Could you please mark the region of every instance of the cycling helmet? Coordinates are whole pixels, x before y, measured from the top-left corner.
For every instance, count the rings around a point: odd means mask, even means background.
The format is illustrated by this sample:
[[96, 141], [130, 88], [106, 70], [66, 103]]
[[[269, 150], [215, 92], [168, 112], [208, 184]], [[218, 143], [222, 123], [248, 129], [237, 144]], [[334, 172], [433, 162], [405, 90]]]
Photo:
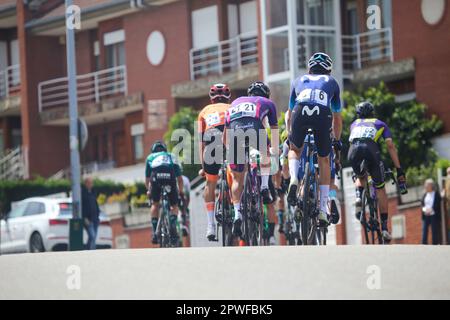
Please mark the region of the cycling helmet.
[[167, 152], [167, 147], [165, 143], [161, 141], [157, 141], [152, 145], [151, 152], [152, 153], [163, 152]]
[[322, 52], [318, 52], [313, 54], [308, 63], [309, 70], [313, 73], [317, 73], [321, 74], [326, 73], [330, 73], [332, 69], [333, 65], [333, 61], [328, 54]]
[[219, 99], [229, 101], [231, 98], [231, 92], [229, 88], [226, 84], [216, 84], [212, 85], [209, 92], [209, 96], [212, 102], [214, 102]]
[[257, 82], [253, 82], [249, 87], [247, 91], [248, 96], [261, 96], [267, 98], [271, 97], [270, 96], [270, 90], [268, 86], [263, 82], [259, 81], [255, 81]]
[[358, 118], [368, 118], [373, 117], [374, 113], [374, 106], [369, 102], [365, 101], [360, 103], [356, 106], [356, 111]]

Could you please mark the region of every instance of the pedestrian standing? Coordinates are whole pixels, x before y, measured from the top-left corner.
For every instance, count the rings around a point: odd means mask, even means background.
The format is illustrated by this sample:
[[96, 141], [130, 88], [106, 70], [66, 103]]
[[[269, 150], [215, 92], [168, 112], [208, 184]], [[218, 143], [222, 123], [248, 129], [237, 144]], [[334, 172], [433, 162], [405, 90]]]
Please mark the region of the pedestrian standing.
[[91, 178], [86, 178], [85, 181], [84, 186], [82, 186], [82, 215], [85, 227], [88, 234], [88, 238], [87, 247], [88, 250], [96, 250], [96, 241], [99, 224], [99, 218], [100, 210], [97, 202], [96, 195], [93, 191], [93, 182]]
[[432, 241], [433, 245], [439, 244], [439, 231], [441, 215], [441, 195], [436, 191], [436, 187], [433, 179], [426, 179], [424, 187], [425, 191], [422, 200], [422, 217], [423, 225], [422, 240], [422, 244], [428, 244], [428, 232], [431, 226]]

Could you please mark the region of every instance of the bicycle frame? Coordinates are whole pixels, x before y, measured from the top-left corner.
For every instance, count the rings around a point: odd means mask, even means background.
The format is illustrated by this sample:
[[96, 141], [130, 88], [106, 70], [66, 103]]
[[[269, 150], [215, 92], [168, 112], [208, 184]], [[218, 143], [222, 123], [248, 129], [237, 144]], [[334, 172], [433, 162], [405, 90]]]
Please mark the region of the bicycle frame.
[[261, 227], [263, 222], [261, 221], [262, 217], [262, 201], [260, 195], [260, 185], [259, 181], [260, 169], [259, 154], [257, 157], [257, 164], [256, 168], [253, 168], [250, 160], [250, 151], [248, 146], [245, 147], [246, 171], [243, 194], [241, 201], [241, 206], [243, 213], [243, 239], [247, 245], [255, 246], [261, 243], [262, 231], [258, 226]]
[[163, 186], [162, 190], [161, 201], [160, 215], [158, 220], [157, 229], [157, 233], [159, 241], [161, 247], [171, 247], [170, 236], [170, 223], [169, 219], [170, 211], [170, 204], [168, 198], [168, 192], [167, 188], [170, 186]]
[[218, 223], [217, 226], [217, 235], [220, 227], [222, 228], [222, 246], [232, 246], [233, 244], [232, 228], [233, 220], [233, 208], [231, 204], [231, 200], [230, 189], [228, 185], [227, 178], [227, 164], [225, 160], [221, 169], [220, 175], [221, 179], [219, 187], [219, 195], [216, 201], [215, 208], [215, 216]]
[[317, 152], [314, 148], [314, 144], [312, 141], [313, 131], [309, 129], [305, 145], [307, 157], [307, 161], [305, 164], [304, 176], [302, 185], [303, 195], [303, 201], [297, 205], [302, 208], [301, 221], [301, 239], [303, 245], [318, 244], [326, 245], [326, 240], [327, 226], [319, 226], [317, 216], [319, 200], [318, 179], [318, 169], [314, 162], [314, 158], [317, 157]]

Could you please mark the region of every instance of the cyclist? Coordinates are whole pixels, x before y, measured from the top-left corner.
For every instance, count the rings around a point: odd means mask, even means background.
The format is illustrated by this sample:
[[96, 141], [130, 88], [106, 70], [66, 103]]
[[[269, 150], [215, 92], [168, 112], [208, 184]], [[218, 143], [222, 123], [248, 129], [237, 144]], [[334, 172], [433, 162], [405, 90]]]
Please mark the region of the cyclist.
[[384, 165], [381, 158], [381, 151], [378, 143], [382, 137], [386, 144], [389, 153], [397, 172], [397, 179], [401, 185], [406, 183], [406, 177], [401, 167], [397, 151], [389, 128], [385, 123], [374, 117], [374, 106], [369, 102], [361, 102], [356, 107], [357, 118], [352, 124], [350, 128], [350, 136], [349, 140], [351, 144], [348, 153], [348, 158], [355, 173], [359, 177], [356, 181], [356, 212], [358, 219], [362, 209], [362, 205], [361, 196], [365, 182], [365, 173], [361, 171], [360, 165], [364, 159], [368, 164], [368, 171], [374, 183], [378, 200], [382, 230], [382, 235], [385, 240], [391, 240], [391, 236], [388, 231], [388, 199], [386, 194], [384, 176]]
[[204, 199], [206, 207], [208, 223], [206, 235], [209, 241], [216, 241], [216, 227], [214, 214], [215, 200], [215, 192], [218, 179], [218, 174], [221, 167], [221, 161], [223, 161], [223, 153], [218, 162], [216, 158], [217, 143], [222, 143], [222, 137], [224, 128], [226, 111], [228, 110], [231, 97], [231, 92], [228, 86], [224, 84], [215, 84], [210, 89], [209, 95], [211, 104], [206, 106], [200, 113], [198, 117], [198, 129], [200, 136], [200, 147], [199, 149], [202, 168], [198, 174], [206, 177], [206, 184], [204, 192]]
[[[312, 55], [308, 62], [309, 74], [297, 78], [292, 84], [288, 117], [290, 132], [289, 139], [290, 143], [289, 160], [289, 167], [291, 179], [288, 194], [288, 202], [292, 205], [296, 205], [298, 182], [299, 159], [303, 149], [304, 142], [308, 129], [312, 128], [314, 132], [318, 154], [318, 161], [320, 173], [319, 181], [320, 197], [320, 208], [318, 218], [321, 223], [328, 224], [327, 208], [330, 185], [330, 154], [332, 145], [341, 148], [340, 139], [342, 128], [340, 89], [336, 80], [330, 75], [333, 64], [332, 59], [325, 53], [318, 52]], [[330, 138], [330, 129], [333, 129], [334, 139]]]
[[[336, 202], [337, 196], [337, 186], [335, 185], [336, 171], [336, 165], [335, 156], [336, 152], [333, 147], [330, 152], [330, 179], [331, 177], [330, 184], [329, 196], [330, 210], [330, 222], [333, 224], [337, 224], [340, 218], [339, 213]], [[304, 148], [301, 156], [298, 176], [298, 180], [302, 181], [304, 174], [304, 167], [307, 161], [308, 161], [307, 156], [306, 148]], [[317, 151], [317, 147], [314, 143], [314, 136], [312, 142], [316, 151]], [[319, 160], [314, 156], [314, 163], [316, 164]], [[307, 137], [304, 141], [306, 142]]]
[[[244, 145], [239, 142], [248, 138], [249, 142], [249, 146], [257, 150], [262, 151], [265, 146], [268, 152], [261, 152], [261, 193], [264, 204], [270, 204], [273, 200], [270, 193], [269, 187], [270, 161], [268, 161], [271, 152], [267, 146], [269, 141], [267, 135], [263, 122], [266, 117], [271, 130], [271, 145], [278, 146], [278, 132], [277, 113], [275, 104], [270, 99], [270, 89], [265, 83], [258, 81], [251, 84], [247, 90], [248, 96], [239, 98], [233, 101], [227, 112], [226, 118], [225, 131], [230, 131], [230, 134], [224, 134], [224, 144], [227, 145], [227, 140], [229, 137], [231, 145], [229, 151], [233, 152], [233, 157], [230, 162], [230, 166], [233, 180], [231, 188], [232, 199], [235, 213], [233, 231], [234, 235], [241, 236], [241, 230], [242, 216], [240, 208], [240, 201], [244, 186], [245, 168], [245, 160], [242, 161], [244, 153]], [[239, 137], [236, 133], [241, 133], [244, 135]]]
[[178, 236], [177, 233], [176, 224], [179, 210], [178, 209], [179, 193], [182, 198], [184, 196], [183, 185], [183, 180], [181, 176], [181, 167], [177, 162], [174, 156], [167, 152], [167, 146], [161, 141], [156, 141], [151, 148], [151, 154], [147, 157], [145, 173], [146, 181], [146, 185], [148, 189], [148, 193], [152, 200], [151, 211], [153, 236], [152, 237], [152, 243], [157, 245], [158, 241], [156, 232], [159, 217], [160, 201], [162, 192], [162, 188], [166, 185], [170, 185], [169, 201], [171, 208], [169, 220], [170, 220], [170, 236], [173, 243], [177, 241]]

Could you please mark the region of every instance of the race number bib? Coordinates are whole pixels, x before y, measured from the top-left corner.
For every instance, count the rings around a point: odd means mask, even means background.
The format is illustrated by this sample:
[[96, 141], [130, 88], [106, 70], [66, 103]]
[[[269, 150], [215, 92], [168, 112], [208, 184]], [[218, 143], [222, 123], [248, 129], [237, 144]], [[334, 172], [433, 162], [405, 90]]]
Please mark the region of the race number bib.
[[301, 91], [296, 100], [298, 104], [299, 103], [312, 103], [319, 104], [323, 106], [328, 106], [328, 94], [324, 91], [317, 89], [306, 89], [302, 91]]
[[168, 155], [158, 155], [152, 162], [151, 167], [154, 168], [164, 165], [170, 165], [171, 163], [170, 159]]
[[377, 131], [377, 129], [373, 127], [361, 126], [356, 126], [352, 131], [349, 140], [352, 141], [355, 139], [374, 139], [376, 135]]
[[241, 103], [241, 104], [234, 106], [229, 109], [230, 116], [230, 120], [232, 120], [243, 117], [256, 117], [257, 112], [257, 108], [256, 104], [250, 103]]
[[210, 114], [205, 117], [205, 122], [208, 127], [211, 127], [219, 125], [221, 122], [221, 120], [219, 112], [215, 112]]

